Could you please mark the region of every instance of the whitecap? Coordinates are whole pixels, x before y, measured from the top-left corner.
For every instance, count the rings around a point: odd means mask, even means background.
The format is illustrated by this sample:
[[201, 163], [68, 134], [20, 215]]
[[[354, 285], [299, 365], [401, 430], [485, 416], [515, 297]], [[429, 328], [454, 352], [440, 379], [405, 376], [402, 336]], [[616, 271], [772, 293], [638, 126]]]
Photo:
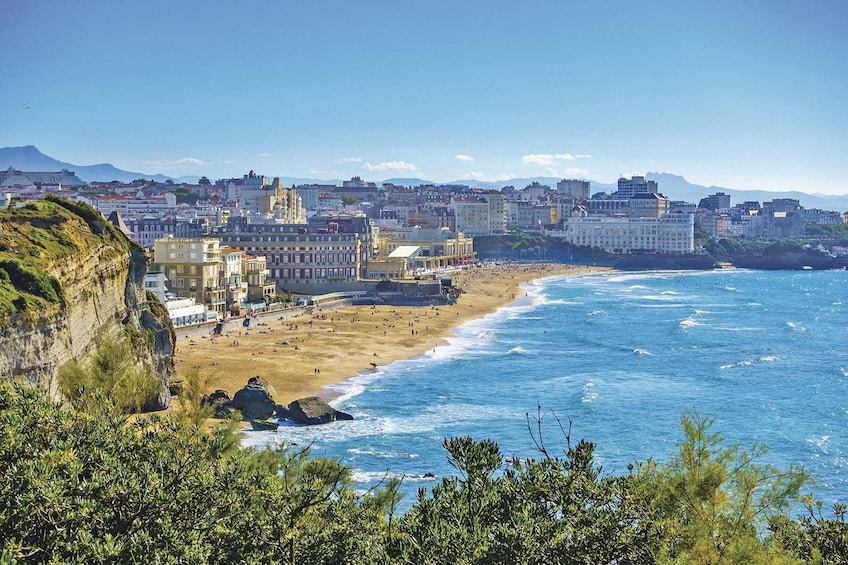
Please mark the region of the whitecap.
[[424, 482], [437, 480], [436, 476], [432, 474], [429, 475], [425, 473], [420, 474], [415, 474], [399, 473], [387, 471], [366, 471], [354, 468], [351, 472], [351, 478], [353, 482], [363, 484], [376, 484], [386, 480], [395, 478], [400, 479], [404, 482], [410, 481], [415, 482]]
[[691, 318], [686, 318], [679, 323], [679, 327], [685, 330], [697, 326], [701, 326], [702, 324], [697, 322]]
[[546, 305], [581, 305], [584, 303], [580, 301], [569, 300], [563, 299], [553, 299], [555, 300], [550, 300], [543, 303]]
[[415, 459], [419, 457], [418, 454], [406, 452], [401, 452], [385, 451], [374, 449], [365, 449], [357, 447], [346, 449], [346, 452], [355, 455], [362, 455], [383, 458], [404, 458]]
[[653, 355], [651, 352], [645, 349], [639, 348], [637, 348], [633, 350], [634, 354], [642, 356], [648, 356]]
[[527, 350], [519, 346], [513, 348], [508, 351], [508, 354], [520, 354], [527, 353]]
[[736, 367], [745, 367], [750, 366], [754, 364], [754, 360], [745, 360], [737, 362], [720, 366], [720, 369], [728, 369]]
[[665, 293], [662, 293], [658, 295], [645, 295], [638, 297], [645, 300], [660, 301], [674, 301], [676, 298]]

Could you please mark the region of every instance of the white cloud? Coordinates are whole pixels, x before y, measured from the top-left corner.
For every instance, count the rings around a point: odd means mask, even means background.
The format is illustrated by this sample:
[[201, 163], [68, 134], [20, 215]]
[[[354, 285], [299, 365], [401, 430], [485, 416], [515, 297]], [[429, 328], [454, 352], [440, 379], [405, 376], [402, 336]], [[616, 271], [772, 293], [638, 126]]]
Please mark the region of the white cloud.
[[310, 169], [309, 172], [310, 174], [317, 175], [340, 176], [340, 174], [338, 171], [330, 170], [324, 170]]
[[258, 154], [259, 157], [271, 157], [271, 154], [266, 152], [263, 152]]
[[555, 161], [571, 161], [577, 159], [591, 158], [593, 156], [586, 154], [580, 154], [562, 153], [560, 154], [529, 154], [522, 157], [523, 164], [528, 165], [536, 165], [549, 167], [554, 165]]
[[145, 161], [146, 165], [160, 169], [172, 169], [188, 167], [203, 167], [208, 165], [211, 163], [200, 159], [189, 157], [183, 157], [183, 158], [172, 160], [151, 160]]
[[336, 164], [347, 163], [353, 162], [356, 163], [362, 162], [362, 159], [359, 157], [346, 157], [336, 161]]
[[455, 159], [464, 162], [469, 162], [474, 161], [474, 158], [470, 156], [462, 154], [455, 155]]
[[369, 171], [385, 171], [392, 170], [390, 171], [420, 172], [414, 164], [403, 162], [405, 161], [390, 161], [377, 164], [373, 164], [366, 162], [362, 167]]
[[472, 179], [475, 180], [486, 181], [487, 179], [486, 175], [480, 171], [470, 171], [464, 175], [464, 178]]
[[553, 164], [553, 156], [549, 154], [529, 154], [522, 157], [523, 164], [528, 165], [538, 165], [547, 166]]

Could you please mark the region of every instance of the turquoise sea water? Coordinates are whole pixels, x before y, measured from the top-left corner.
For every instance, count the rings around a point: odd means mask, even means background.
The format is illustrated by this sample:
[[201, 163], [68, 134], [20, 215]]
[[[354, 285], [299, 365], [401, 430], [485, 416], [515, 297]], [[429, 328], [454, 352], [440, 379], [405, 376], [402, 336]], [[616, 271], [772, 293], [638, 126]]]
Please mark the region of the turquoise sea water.
[[248, 432], [244, 444], [257, 446], [313, 442], [313, 453], [335, 457], [353, 469], [358, 488], [369, 488], [387, 474], [404, 477], [405, 504], [412, 504], [417, 488], [434, 484], [425, 474], [453, 475], [441, 445], [445, 437], [466, 435], [497, 440], [506, 456], [537, 457], [527, 427], [527, 414], [533, 417], [541, 406], [547, 447], [565, 445], [553, 415], [572, 425], [572, 440], [582, 438], [597, 443], [597, 454], [606, 473], [626, 474], [629, 461], [667, 460], [680, 437], [679, 418], [687, 408], [716, 419], [715, 427], [729, 440], [747, 445], [759, 441], [769, 448], [764, 460], [779, 467], [802, 463], [817, 482], [810, 490], [824, 503], [848, 500], [848, 271], [769, 272], [728, 270], [703, 272], [618, 273], [549, 278], [526, 286], [527, 296], [493, 314], [459, 327], [449, 344], [415, 358], [383, 367], [334, 388], [341, 395], [334, 405], [354, 415], [356, 420], [315, 427], [282, 426], [278, 432]]

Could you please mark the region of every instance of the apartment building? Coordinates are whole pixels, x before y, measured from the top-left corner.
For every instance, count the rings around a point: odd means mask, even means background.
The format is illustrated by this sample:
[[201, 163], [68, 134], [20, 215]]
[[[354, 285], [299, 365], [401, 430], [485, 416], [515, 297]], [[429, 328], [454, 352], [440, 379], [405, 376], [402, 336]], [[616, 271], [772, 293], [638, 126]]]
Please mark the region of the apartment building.
[[516, 229], [529, 230], [533, 228], [534, 224], [534, 207], [533, 203], [527, 200], [510, 200], [506, 202], [507, 218], [507, 229], [513, 230]]
[[148, 216], [120, 215], [123, 221], [131, 232], [130, 238], [146, 249], [153, 248], [155, 240], [171, 236], [181, 239], [188, 238], [201, 238], [209, 235], [210, 227], [208, 218], [195, 218], [169, 214], [165, 216], [152, 215]]
[[658, 193], [636, 193], [629, 200], [629, 216], [633, 218], [647, 217], [654, 218], [658, 218], [668, 213], [670, 208], [669, 199], [663, 195]]
[[617, 188], [615, 195], [617, 198], [630, 199], [634, 194], [647, 193], [658, 193], [658, 186], [656, 181], [646, 180], [644, 176], [634, 176], [629, 179], [622, 177], [618, 179]]
[[302, 223], [306, 220], [301, 197], [296, 190], [283, 187], [278, 176], [272, 180], [251, 171], [241, 179], [230, 182], [227, 186], [227, 193], [230, 200], [236, 201], [238, 211], [258, 218], [265, 218], [287, 223]]
[[546, 235], [562, 240], [570, 244], [584, 247], [597, 248], [611, 254], [652, 253], [685, 254], [694, 252], [694, 223], [693, 216], [688, 214], [667, 214], [658, 218], [645, 217], [639, 218], [617, 217], [569, 217], [563, 224], [563, 229], [546, 231]]
[[170, 290], [179, 297], [192, 298], [196, 303], [204, 305], [207, 310], [221, 317], [225, 316], [227, 303], [227, 286], [220, 281], [221, 265], [221, 247], [218, 238], [206, 237], [208, 238], [166, 238], [155, 240], [153, 262], [149, 270], [164, 273], [170, 284]]
[[113, 212], [117, 212], [125, 217], [130, 216], [156, 215], [161, 216], [176, 212], [176, 196], [172, 193], [167, 192], [160, 195], [135, 197], [119, 195], [103, 195], [92, 199], [92, 205], [102, 214], [107, 217]]
[[456, 230], [472, 236], [481, 236], [496, 235], [505, 233], [507, 225], [507, 212], [505, 195], [498, 191], [481, 191], [471, 196], [453, 196], [449, 205], [454, 214], [456, 222]]
[[454, 214], [456, 222], [456, 229], [471, 236], [485, 236], [492, 235], [490, 216], [491, 215], [489, 202], [483, 198], [478, 196], [456, 196], [451, 199], [450, 207]]
[[557, 192], [568, 195], [578, 199], [586, 199], [590, 198], [591, 181], [568, 179], [563, 179], [557, 183]]
[[[355, 228], [356, 222], [339, 220], [322, 222], [322, 218], [311, 218], [308, 225], [300, 224], [252, 223], [248, 217], [232, 217], [218, 235], [224, 245], [242, 250], [251, 255], [266, 256], [268, 268], [268, 281], [276, 284], [277, 291], [304, 294], [319, 294], [349, 290], [358, 290], [363, 286], [359, 283], [363, 249], [361, 234]], [[370, 222], [362, 218], [363, 232], [367, 231], [370, 240]]]

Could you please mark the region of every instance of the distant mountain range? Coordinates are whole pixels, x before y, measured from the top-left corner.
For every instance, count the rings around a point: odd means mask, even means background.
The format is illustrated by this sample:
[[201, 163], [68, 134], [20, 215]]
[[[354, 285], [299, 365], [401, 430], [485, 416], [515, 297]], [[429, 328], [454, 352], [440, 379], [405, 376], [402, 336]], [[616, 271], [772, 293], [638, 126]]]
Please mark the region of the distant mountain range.
[[87, 182], [117, 180], [121, 182], [128, 182], [141, 178], [150, 179], [160, 183], [169, 180], [178, 180], [161, 174], [152, 175], [121, 170], [108, 163], [89, 165], [77, 165], [57, 160], [42, 153], [35, 146], [29, 145], [28, 146], [0, 148], [0, 170], [5, 170], [11, 167], [23, 171], [57, 171], [64, 169], [74, 171], [79, 178]]
[[[697, 203], [706, 195], [721, 192], [731, 195], [731, 203], [736, 204], [746, 201], [756, 201], [760, 203], [778, 198], [791, 198], [799, 200], [803, 207], [842, 211], [848, 210], [848, 195], [827, 195], [813, 194], [796, 191], [786, 192], [763, 190], [741, 190], [712, 186], [708, 187], [690, 183], [681, 176], [668, 173], [647, 173], [645, 178], [657, 181], [660, 192], [672, 200], [680, 200]], [[57, 171], [63, 169], [74, 171], [79, 178], [88, 182], [117, 180], [125, 183], [140, 178], [150, 179], [157, 182], [172, 180], [176, 182], [196, 183], [199, 176], [170, 177], [166, 175], [124, 171], [107, 163], [91, 165], [79, 165], [63, 162], [43, 154], [34, 146], [0, 148], [0, 171], [11, 167], [24, 171]], [[520, 190], [534, 181], [555, 188], [560, 177], [531, 177], [527, 178], [515, 178], [498, 182], [483, 182], [471, 179], [462, 179], [445, 183], [439, 183], [419, 178], [389, 178], [377, 183], [391, 183], [402, 186], [414, 186], [424, 184], [457, 184], [480, 188], [497, 190], [510, 185]], [[323, 179], [288, 177], [280, 177], [283, 186], [293, 186], [301, 184], [318, 184], [341, 185], [341, 179]], [[591, 192], [613, 192], [616, 188], [616, 184], [591, 181]]]

